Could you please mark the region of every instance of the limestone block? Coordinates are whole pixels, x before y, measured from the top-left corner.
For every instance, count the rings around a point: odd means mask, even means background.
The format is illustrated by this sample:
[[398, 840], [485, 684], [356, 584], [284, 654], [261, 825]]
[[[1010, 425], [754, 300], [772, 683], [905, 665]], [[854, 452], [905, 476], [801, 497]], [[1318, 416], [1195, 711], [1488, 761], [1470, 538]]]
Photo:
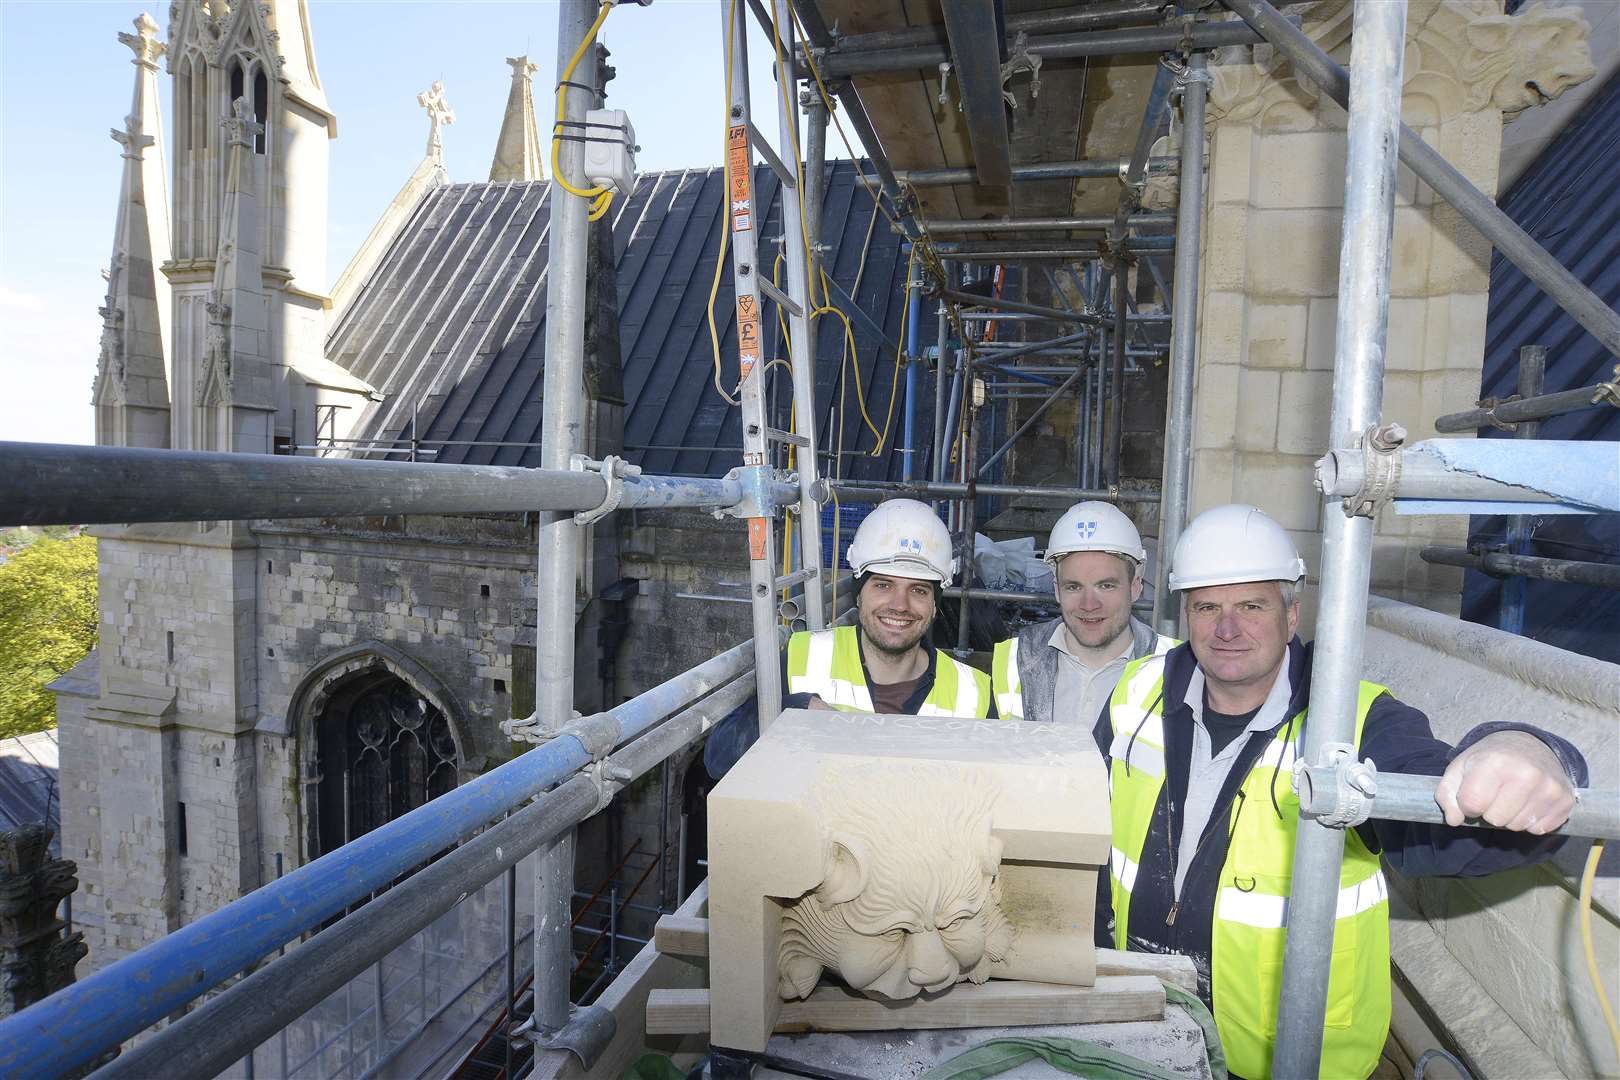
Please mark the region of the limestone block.
[[1212, 206], [1206, 225], [1202, 274], [1212, 291], [1232, 290], [1242, 292], [1248, 287], [1248, 251], [1250, 222], [1254, 215], [1243, 206], [1228, 204]]
[[1320, 525], [1321, 496], [1314, 486], [1313, 458], [1255, 454], [1244, 456], [1240, 461], [1234, 492], [1235, 499], [1259, 507], [1287, 530], [1315, 531]]
[[1423, 375], [1411, 372], [1389, 371], [1385, 375], [1381, 415], [1384, 420], [1401, 422], [1411, 433], [1423, 430], [1425, 423], [1425, 408], [1422, 392]]
[[1430, 263], [1431, 249], [1431, 210], [1407, 207], [1395, 209], [1391, 256], [1391, 274], [1390, 287], [1392, 296], [1418, 297], [1428, 295], [1431, 287]]
[[1335, 355], [1337, 297], [1311, 298], [1308, 305], [1307, 334], [1305, 359], [1307, 368], [1332, 371]]
[[1492, 247], [1488, 240], [1454, 208], [1443, 202], [1437, 202], [1429, 212], [1432, 218], [1432, 256], [1428, 276], [1428, 293], [1437, 296], [1453, 293], [1480, 293], [1488, 291]]
[[1274, 209], [1337, 208], [1342, 206], [1346, 163], [1347, 141], [1342, 133], [1334, 131], [1310, 131], [1293, 133], [1269, 133], [1258, 141], [1258, 164], [1253, 184], [1253, 206]]
[[1233, 419], [1237, 413], [1239, 379], [1243, 369], [1235, 365], [1225, 364], [1200, 364], [1194, 394], [1193, 449], [1197, 450], [1209, 448], [1228, 448], [1235, 444], [1235, 434]]
[[1268, 368], [1297, 368], [1303, 366], [1307, 336], [1308, 305], [1303, 302], [1272, 304], [1256, 302], [1249, 306], [1247, 313], [1247, 349], [1245, 361], [1249, 366]]
[[1386, 370], [1423, 370], [1427, 356], [1426, 320], [1430, 304], [1422, 298], [1394, 298], [1390, 299], [1385, 352]]
[[1046, 725], [790, 710], [781, 716], [712, 792], [708, 800], [711, 961], [711, 1031], [714, 1044], [755, 1052], [764, 1049], [784, 999], [807, 996], [826, 970], [871, 998], [897, 1000], [949, 992], [957, 982], [995, 977], [1089, 986], [1096, 978], [1092, 931], [1096, 870], [1109, 856], [1108, 808], [1102, 758], [1086, 732]]
[[1253, 248], [1249, 269], [1252, 294], [1272, 297], [1316, 297], [1337, 295], [1339, 240], [1343, 215], [1335, 210], [1256, 210], [1248, 214], [1242, 241]]
[[1211, 207], [1227, 204], [1247, 204], [1250, 200], [1250, 182], [1253, 153], [1253, 131], [1249, 126], [1241, 124], [1217, 124], [1212, 132], [1209, 162], [1208, 196]]
[[1246, 327], [1247, 298], [1242, 292], [1210, 291], [1201, 299], [1199, 310], [1200, 334], [1197, 353], [1200, 364], [1237, 364], [1242, 362]]
[[1501, 145], [1502, 115], [1494, 109], [1487, 108], [1477, 111], [1460, 112], [1449, 117], [1439, 128], [1438, 148], [1447, 161], [1486, 195], [1493, 198], [1496, 194]]
[[1282, 453], [1319, 455], [1327, 451], [1327, 434], [1331, 410], [1332, 372], [1310, 371], [1284, 371], [1281, 376], [1275, 448]]
[[1189, 498], [1189, 518], [1211, 507], [1233, 501], [1235, 497], [1236, 455], [1232, 450], [1195, 450], [1192, 456]]
[[1236, 411], [1227, 415], [1227, 423], [1235, 428], [1237, 444], [1241, 450], [1271, 451], [1275, 448], [1278, 418], [1279, 392], [1279, 372], [1242, 368], [1239, 375]]
[[1429, 299], [1425, 330], [1424, 368], [1431, 371], [1445, 368], [1482, 369], [1487, 319], [1488, 293], [1436, 296]]

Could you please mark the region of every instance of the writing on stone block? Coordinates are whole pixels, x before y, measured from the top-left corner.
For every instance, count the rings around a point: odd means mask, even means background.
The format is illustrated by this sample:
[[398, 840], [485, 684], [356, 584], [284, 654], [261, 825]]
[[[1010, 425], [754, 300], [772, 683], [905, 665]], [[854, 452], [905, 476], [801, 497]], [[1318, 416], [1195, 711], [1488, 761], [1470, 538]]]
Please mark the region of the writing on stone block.
[[1073, 755], [1096, 752], [1091, 734], [1080, 727], [965, 718], [789, 711], [769, 730], [769, 738], [785, 749], [833, 754], [855, 752], [868, 756], [898, 756], [923, 759], [1039, 762], [1044, 760], [1054, 764]]
[[944, 989], [962, 980], [984, 983], [1012, 948], [1015, 932], [1002, 910], [998, 878], [1003, 842], [992, 834], [996, 789], [982, 773], [957, 767], [867, 764], [824, 768], [813, 795], [824, 820], [822, 881], [783, 910], [778, 989], [784, 999], [801, 999], [811, 994], [825, 970], [833, 972], [852, 988], [870, 997], [900, 1000]]

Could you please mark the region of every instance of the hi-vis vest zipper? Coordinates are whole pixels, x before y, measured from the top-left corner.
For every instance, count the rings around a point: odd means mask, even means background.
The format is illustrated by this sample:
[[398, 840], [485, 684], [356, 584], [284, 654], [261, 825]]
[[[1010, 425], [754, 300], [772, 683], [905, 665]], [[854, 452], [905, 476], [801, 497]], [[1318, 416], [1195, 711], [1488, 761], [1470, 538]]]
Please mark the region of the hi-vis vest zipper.
[[[1280, 729], [1246, 775], [1230, 812], [1230, 844], [1220, 875], [1212, 922], [1211, 991], [1215, 1019], [1232, 1073], [1257, 1078], [1271, 1075], [1299, 803], [1290, 781], [1304, 723], [1304, 712]], [[1337, 908], [1320, 1075], [1329, 1078], [1368, 1077], [1377, 1065], [1387, 1036], [1391, 1007], [1387, 885], [1377, 860], [1353, 829], [1347, 829]], [[1164, 784], [1163, 657], [1153, 656], [1129, 663], [1110, 701], [1112, 732], [1110, 779], [1113, 844], [1110, 863], [1117, 949], [1126, 950], [1132, 892], [1145, 839]], [[1358, 746], [1369, 708], [1385, 688], [1363, 681], [1359, 690], [1355, 733]]]
[[[843, 626], [830, 629], [792, 634], [788, 644], [788, 694], [812, 693], [839, 711], [874, 713], [873, 701], [864, 677], [856, 626]], [[917, 715], [987, 718], [990, 699], [990, 681], [987, 675], [941, 652], [937, 652], [934, 684]]]

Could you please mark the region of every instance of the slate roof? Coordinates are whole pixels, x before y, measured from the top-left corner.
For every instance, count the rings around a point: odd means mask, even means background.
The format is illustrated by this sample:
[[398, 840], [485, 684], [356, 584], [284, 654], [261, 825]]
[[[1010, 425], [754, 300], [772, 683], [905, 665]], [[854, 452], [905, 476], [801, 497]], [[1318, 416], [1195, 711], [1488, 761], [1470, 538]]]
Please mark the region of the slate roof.
[[[423, 439], [525, 444], [510, 446], [439, 446], [439, 462], [538, 466], [544, 357], [549, 185], [544, 183], [471, 183], [442, 186], [426, 194], [378, 266], [327, 337], [327, 356], [380, 391], [385, 400], [369, 408], [352, 437], [408, 440], [414, 425]], [[722, 171], [715, 168], [644, 174], [630, 198], [617, 201], [613, 216], [628, 458], [650, 472], [717, 476], [740, 463], [740, 411], [723, 403], [712, 383], [712, 355], [705, 315], [724, 211]], [[892, 339], [898, 340], [906, 262], [901, 240], [881, 217], [872, 227], [873, 203], [850, 161], [830, 162], [822, 217], [828, 272], [855, 298]], [[868, 388], [868, 410], [881, 430], [894, 376], [894, 351], [858, 320], [854, 322], [862, 386]], [[843, 343], [842, 323], [825, 317], [819, 323], [817, 398], [822, 433], [827, 431]], [[734, 305], [729, 252], [714, 306], [725, 370], [736, 371]], [[760, 236], [781, 237], [781, 184], [763, 165], [754, 178], [760, 204], [769, 207]], [[846, 475], [869, 479], [899, 477], [900, 455], [847, 458]], [[843, 450], [870, 450], [876, 440], [860, 421], [851, 396]], [[788, 402], [786, 371], [775, 367], [777, 426], [786, 426]], [[771, 308], [767, 304], [766, 358], [785, 353]], [[889, 446], [899, 442], [902, 404], [895, 404]]]
[[[1620, 307], [1620, 154], [1620, 74], [1609, 81], [1500, 200], [1500, 206], [1611, 307]], [[1516, 393], [1519, 347], [1537, 343], [1548, 348], [1545, 393], [1575, 388], [1614, 378], [1615, 358], [1500, 254], [1493, 257], [1481, 396], [1505, 397]], [[1620, 663], [1620, 592], [1535, 580], [1527, 582], [1525, 634], [1537, 640]], [[1585, 561], [1620, 563], [1620, 516], [1596, 515], [1539, 517], [1534, 530], [1531, 555]], [[1620, 410], [1605, 406], [1543, 420], [1538, 436], [1547, 439], [1620, 441]], [[1467, 619], [1498, 625], [1501, 581], [1470, 570], [1464, 584], [1463, 613]], [[1500, 543], [1505, 533], [1505, 517], [1474, 517], [1470, 531], [1470, 542]], [[1513, 437], [1489, 427], [1481, 437]]]
[[60, 855], [58, 764], [58, 744], [56, 728], [0, 740], [0, 831], [6, 831], [30, 824], [48, 824], [54, 832], [50, 848], [52, 854]]

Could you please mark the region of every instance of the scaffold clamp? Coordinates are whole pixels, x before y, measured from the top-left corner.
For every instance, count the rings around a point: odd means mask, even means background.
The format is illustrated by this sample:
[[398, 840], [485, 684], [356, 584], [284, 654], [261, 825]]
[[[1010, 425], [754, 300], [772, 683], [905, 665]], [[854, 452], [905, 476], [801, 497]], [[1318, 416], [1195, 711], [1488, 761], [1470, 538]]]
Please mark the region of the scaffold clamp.
[[1293, 769], [1293, 787], [1300, 800], [1301, 811], [1325, 827], [1342, 829], [1359, 825], [1370, 817], [1378, 786], [1376, 767], [1370, 759], [1356, 762], [1354, 746], [1346, 743], [1327, 743], [1321, 749], [1318, 763], [1313, 765], [1302, 759], [1296, 760]]
[[712, 512], [717, 518], [727, 516], [738, 518], [773, 517], [775, 509], [772, 493], [772, 485], [775, 478], [774, 470], [768, 465], [746, 465], [731, 470], [724, 478], [729, 481], [736, 481], [741, 489], [738, 502], [730, 506], [717, 508]]
[[569, 1021], [561, 1028], [550, 1032], [536, 1030], [531, 1020], [526, 1021], [511, 1033], [516, 1037], [526, 1035], [537, 1049], [566, 1051], [574, 1055], [587, 1070], [594, 1066], [617, 1032], [617, 1020], [611, 1010], [603, 1006], [594, 1004], [589, 1006], [571, 1005]]
[[[1354, 448], [1361, 450], [1363, 462], [1362, 481], [1355, 491], [1346, 493], [1342, 505], [1347, 516], [1375, 517], [1381, 507], [1393, 498], [1400, 482], [1402, 467], [1402, 449], [1408, 433], [1399, 423], [1370, 426], [1356, 440]], [[1319, 461], [1317, 468], [1317, 484], [1320, 489], [1327, 491], [1323, 473], [1323, 463]]]
[[574, 519], [577, 525], [591, 525], [620, 507], [624, 494], [623, 478], [640, 476], [641, 468], [611, 454], [599, 462], [586, 455], [577, 454], [570, 457], [570, 470], [582, 472], [596, 472], [602, 475], [608, 487], [602, 503], [592, 509], [575, 512]]

